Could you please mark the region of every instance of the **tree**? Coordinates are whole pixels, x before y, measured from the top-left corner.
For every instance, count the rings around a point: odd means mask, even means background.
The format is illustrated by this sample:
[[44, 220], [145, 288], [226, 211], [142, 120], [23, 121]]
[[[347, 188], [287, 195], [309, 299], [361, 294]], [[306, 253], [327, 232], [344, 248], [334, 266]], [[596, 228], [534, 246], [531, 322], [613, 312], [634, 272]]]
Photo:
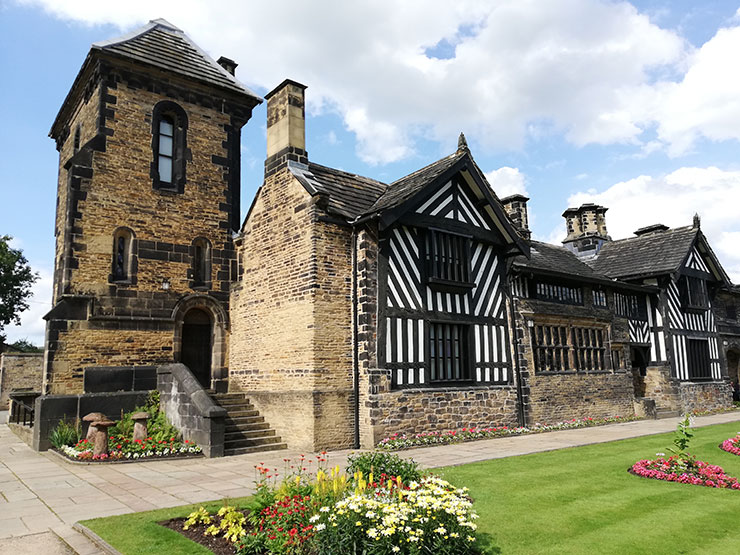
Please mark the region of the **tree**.
[[31, 287], [38, 278], [37, 274], [32, 271], [20, 249], [14, 249], [10, 247], [9, 243], [13, 237], [6, 235], [0, 237], [0, 353], [5, 340], [4, 327], [11, 323], [20, 324], [20, 313], [29, 308], [27, 300], [31, 295]]
[[43, 348], [37, 346], [33, 344], [26, 338], [15, 341], [15, 342], [7, 345], [7, 350], [12, 352], [27, 353], [39, 353], [43, 352]]

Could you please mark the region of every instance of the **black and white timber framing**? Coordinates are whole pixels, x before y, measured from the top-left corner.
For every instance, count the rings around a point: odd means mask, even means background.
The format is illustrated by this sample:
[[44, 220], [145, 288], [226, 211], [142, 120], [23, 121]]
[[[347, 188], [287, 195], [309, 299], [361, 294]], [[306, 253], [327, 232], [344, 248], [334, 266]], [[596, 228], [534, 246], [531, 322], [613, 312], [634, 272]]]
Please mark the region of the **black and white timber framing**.
[[[381, 237], [380, 290], [382, 338], [379, 350], [386, 368], [390, 369], [393, 387], [422, 387], [436, 384], [462, 382], [484, 384], [509, 384], [512, 378], [506, 310], [507, 306], [505, 243], [490, 213], [480, 208], [482, 201], [471, 190], [463, 177], [457, 175], [448, 180], [386, 230]], [[455, 357], [466, 367], [441, 377], [439, 367], [457, 364]], [[436, 279], [435, 268], [442, 264], [457, 265], [442, 279]]]

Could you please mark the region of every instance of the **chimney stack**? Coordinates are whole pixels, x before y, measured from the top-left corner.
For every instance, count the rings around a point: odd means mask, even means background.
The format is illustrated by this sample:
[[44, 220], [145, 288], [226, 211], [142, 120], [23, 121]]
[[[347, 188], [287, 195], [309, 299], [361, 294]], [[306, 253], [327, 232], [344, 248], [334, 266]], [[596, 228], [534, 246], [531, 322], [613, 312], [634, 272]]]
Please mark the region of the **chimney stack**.
[[287, 79], [265, 96], [267, 100], [267, 157], [265, 163], [266, 176], [276, 171], [291, 161], [303, 164], [308, 164], [307, 153], [305, 149], [305, 92], [306, 86], [291, 80]]
[[238, 64], [234, 61], [226, 57], [222, 56], [216, 62], [229, 72], [232, 76], [235, 75], [235, 71]]
[[612, 240], [607, 233], [605, 221], [605, 213], [609, 208], [589, 203], [576, 208], [568, 208], [562, 215], [566, 220], [567, 236], [563, 241], [564, 246], [570, 250], [580, 258], [588, 258], [595, 257], [605, 242]]
[[514, 225], [520, 233], [524, 239], [530, 239], [531, 233], [528, 227], [528, 219], [527, 202], [529, 198], [521, 194], [514, 194], [500, 199], [501, 204]]

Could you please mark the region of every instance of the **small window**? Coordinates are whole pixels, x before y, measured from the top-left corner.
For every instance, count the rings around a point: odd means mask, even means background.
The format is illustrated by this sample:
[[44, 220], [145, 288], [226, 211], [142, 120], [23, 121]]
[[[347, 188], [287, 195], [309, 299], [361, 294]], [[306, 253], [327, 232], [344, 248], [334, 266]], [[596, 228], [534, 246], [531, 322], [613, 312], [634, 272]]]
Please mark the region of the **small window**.
[[429, 343], [430, 381], [436, 383], [447, 382], [471, 381], [471, 373], [468, 363], [468, 326], [453, 324], [429, 323]]
[[686, 339], [688, 375], [690, 380], [694, 380], [698, 381], [711, 379], [711, 373], [709, 347], [708, 339]]
[[210, 281], [210, 275], [211, 263], [210, 265], [211, 251], [210, 244], [208, 240], [204, 238], [198, 238], [193, 241], [192, 248], [192, 287], [199, 287], [207, 286]]
[[607, 296], [605, 291], [601, 290], [594, 289], [592, 292], [592, 296], [593, 306], [597, 307], [606, 308], [607, 306]]
[[186, 143], [188, 121], [186, 112], [176, 103], [169, 101], [164, 101], [157, 104], [153, 109], [152, 132], [152, 139], [153, 161], [151, 167], [151, 174], [155, 189], [184, 193], [186, 159], [189, 154]]
[[691, 310], [705, 310], [709, 308], [709, 300], [707, 292], [706, 283], [704, 279], [688, 276], [682, 276], [679, 282], [679, 287], [682, 303], [685, 308]]
[[614, 293], [615, 315], [634, 320], [647, 321], [647, 309], [644, 296], [632, 295], [628, 294]]
[[112, 273], [112, 281], [131, 281], [132, 275], [132, 253], [133, 235], [132, 231], [126, 228], [120, 228], [114, 232], [113, 240]]
[[536, 299], [541, 300], [566, 304], [583, 305], [583, 300], [582, 289], [579, 287], [574, 287], [562, 284], [543, 282], [537, 282], [535, 288]]
[[469, 244], [469, 237], [450, 233], [430, 228], [426, 233], [425, 246], [426, 273], [428, 284], [433, 288], [439, 290], [458, 291], [462, 289], [470, 289], [475, 285], [470, 281]]
[[76, 154], [79, 150], [80, 146], [81, 134], [81, 129], [79, 123], [76, 127], [73, 142], [73, 153]]

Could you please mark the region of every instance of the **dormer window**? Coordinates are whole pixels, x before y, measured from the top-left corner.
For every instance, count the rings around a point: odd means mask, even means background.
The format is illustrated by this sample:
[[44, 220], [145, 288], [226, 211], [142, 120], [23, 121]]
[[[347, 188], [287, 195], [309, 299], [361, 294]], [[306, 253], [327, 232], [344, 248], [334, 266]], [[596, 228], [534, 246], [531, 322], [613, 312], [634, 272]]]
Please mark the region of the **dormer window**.
[[679, 282], [679, 286], [682, 303], [685, 309], [702, 311], [709, 309], [709, 300], [705, 280], [696, 277], [686, 276], [682, 276]]
[[470, 278], [470, 237], [430, 228], [427, 232], [425, 242], [425, 255], [427, 283], [431, 288], [439, 291], [456, 292], [466, 291], [474, 286]]
[[186, 113], [179, 105], [170, 101], [164, 101], [157, 104], [153, 110], [152, 133], [152, 142], [153, 158], [151, 170], [154, 189], [184, 193], [186, 162], [188, 151], [186, 144], [187, 126], [188, 122]]

